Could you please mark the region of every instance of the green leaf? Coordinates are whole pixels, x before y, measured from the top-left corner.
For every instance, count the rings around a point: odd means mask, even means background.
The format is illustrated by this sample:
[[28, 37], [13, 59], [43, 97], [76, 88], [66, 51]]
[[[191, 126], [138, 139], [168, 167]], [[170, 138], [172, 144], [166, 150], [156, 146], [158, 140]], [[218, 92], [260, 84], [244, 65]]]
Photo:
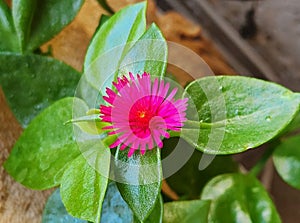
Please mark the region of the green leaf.
[[42, 223], [88, 223], [87, 221], [75, 218], [68, 214], [62, 202], [59, 189], [56, 189], [48, 199], [44, 209], [42, 219]]
[[12, 10], [14, 25], [15, 26], [19, 42], [20, 49], [20, 52], [23, 52], [27, 43], [29, 39], [33, 17], [36, 10], [37, 2], [37, 0], [25, 0], [27, 1], [21, 0], [13, 0], [12, 3]]
[[[108, 186], [104, 201], [102, 207], [102, 209], [101, 222], [118, 223], [122, 222], [123, 223], [141, 222], [140, 221], [136, 219], [136, 218], [128, 205], [123, 199], [115, 183], [111, 182]], [[150, 215], [145, 221], [145, 223], [162, 223], [163, 203], [161, 196], [159, 196], [155, 206], [154, 209]]]
[[142, 36], [132, 47], [121, 62], [120, 69], [119, 73], [125, 75], [131, 72], [134, 74], [142, 74], [146, 72], [156, 76], [163, 77], [165, 73], [167, 64], [167, 44], [161, 32], [158, 27], [153, 23], [146, 32]]
[[[31, 29], [28, 46], [25, 48], [29, 51], [33, 51], [46, 42], [52, 38], [57, 34], [67, 25], [73, 20], [76, 15], [83, 4], [84, 0], [63, 0], [65, 1], [57, 0], [44, 0], [42, 1], [37, 1], [36, 9], [32, 21], [31, 25]], [[28, 25], [26, 22], [24, 25]]]
[[162, 223], [163, 219], [163, 200], [161, 195], [159, 195], [154, 207], [151, 213], [145, 221], [145, 223]]
[[208, 221], [208, 214], [210, 205], [210, 201], [200, 200], [193, 200], [191, 201], [181, 201], [165, 203], [164, 206], [164, 213], [163, 222], [166, 223], [207, 223]]
[[114, 172], [117, 178], [116, 178], [118, 182], [117, 185], [121, 194], [123, 198], [127, 203], [130, 207], [136, 216], [140, 221], [144, 221], [150, 214], [154, 208], [157, 198], [160, 194], [161, 186], [162, 175], [161, 168], [160, 151], [157, 147], [150, 151], [147, 151], [145, 155], [141, 155], [136, 153], [129, 158], [127, 156], [127, 150], [120, 151], [119, 147], [115, 156], [115, 167]]
[[268, 194], [258, 180], [253, 175], [231, 174], [226, 174], [215, 177], [205, 187], [200, 198], [203, 199], [212, 200], [209, 215], [209, 222], [220, 223], [228, 222], [233, 223], [253, 223], [251, 222], [260, 223], [276, 223], [281, 222], [280, 218], [273, 203]]
[[[80, 156], [70, 164], [64, 173], [61, 182], [61, 192], [62, 200], [68, 212], [75, 217], [98, 223], [100, 221], [102, 205], [105, 195], [108, 183], [110, 160], [110, 150], [99, 140], [94, 140], [89, 142], [85, 142], [86, 149], [83, 155]], [[101, 174], [95, 169], [101, 168]]]
[[111, 85], [113, 78], [119, 67], [121, 60], [126, 54], [130, 48], [133, 42], [138, 40], [145, 31], [146, 27], [146, 3], [142, 2], [125, 8], [115, 14], [99, 28], [90, 45], [87, 52], [84, 64], [84, 71], [88, 82], [97, 89], [107, 82]]
[[113, 14], [114, 14], [114, 12], [108, 4], [106, 0], [97, 0], [104, 10], [105, 9], [108, 13]]
[[72, 117], [72, 110], [73, 106], [77, 106], [77, 112], [86, 112], [87, 108], [85, 104], [82, 100], [75, 98], [65, 98], [58, 101], [38, 115], [28, 126], [15, 144], [11, 153], [4, 165], [7, 172], [18, 182], [32, 189], [45, 189], [60, 185], [62, 174], [72, 160], [73, 161], [80, 153], [77, 144], [72, 137], [73, 133], [73, 126], [63, 124]]
[[[121, 10], [115, 14], [107, 21], [103, 24], [95, 35], [88, 49], [85, 60], [84, 64], [85, 72], [89, 67], [95, 60], [115, 47], [126, 44], [128, 42], [134, 41], [138, 40], [141, 35], [145, 32], [146, 26], [146, 15], [145, 17], [146, 9], [146, 3], [142, 2], [144, 3], [139, 3], [132, 6], [129, 6]], [[120, 52], [119, 57], [124, 53]], [[117, 62], [119, 58], [114, 58]]]
[[290, 185], [300, 190], [300, 151], [299, 147], [300, 143], [300, 136], [298, 135], [293, 137], [292, 137], [285, 140], [279, 145], [278, 145], [273, 154], [273, 158], [275, 167], [282, 179]]
[[[221, 76], [217, 77], [208, 77], [197, 80], [191, 83], [186, 89], [184, 97], [190, 97], [189, 105], [188, 118], [195, 121], [187, 121], [181, 135], [186, 140], [200, 150], [206, 153], [217, 154], [232, 154], [242, 152], [250, 148], [254, 148], [270, 140], [279, 134], [292, 120], [298, 111], [299, 99], [296, 94], [283, 87], [273, 83], [251, 78], [235, 76]], [[192, 102], [195, 104], [196, 114], [193, 108]]]
[[19, 51], [18, 46], [17, 37], [15, 31], [12, 17], [11, 12], [8, 6], [5, 2], [4, 0], [0, 0], [0, 34], [1, 32], [0, 39], [0, 51]]
[[8, 102], [17, 119], [19, 120], [23, 127], [26, 127], [31, 120], [43, 109], [50, 105], [58, 99], [69, 96], [74, 96], [75, 90], [80, 77], [80, 75], [77, 71], [63, 63], [54, 59], [37, 55], [24, 55], [8, 53], [0, 53], [0, 63], [4, 65], [0, 67], [0, 84], [6, 96]]
[[[183, 159], [188, 152], [186, 151], [191, 151], [192, 155], [189, 159], [177, 172], [170, 176], [166, 178], [168, 185], [183, 199], [197, 199], [199, 195], [206, 183], [214, 177], [220, 174], [226, 173], [237, 172], [238, 168], [237, 164], [234, 162], [230, 156], [221, 156], [211, 157], [200, 152], [196, 150], [183, 140], [179, 140], [175, 138], [171, 138], [164, 141], [164, 147], [162, 150], [162, 155], [163, 159], [170, 154], [175, 154], [174, 148], [177, 148], [179, 152], [177, 156], [172, 159]], [[199, 169], [200, 162], [205, 159], [212, 162], [204, 169]], [[170, 168], [163, 166], [163, 173], [167, 172]]]

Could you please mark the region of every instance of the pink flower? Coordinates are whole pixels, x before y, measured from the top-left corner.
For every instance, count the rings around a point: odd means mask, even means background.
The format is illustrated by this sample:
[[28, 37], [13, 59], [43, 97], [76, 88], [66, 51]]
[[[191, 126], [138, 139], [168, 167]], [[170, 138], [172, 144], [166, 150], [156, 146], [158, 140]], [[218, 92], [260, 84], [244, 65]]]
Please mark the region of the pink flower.
[[174, 88], [168, 95], [170, 85], [162, 80], [155, 78], [153, 83], [151, 82], [150, 75], [146, 73], [139, 75], [135, 79], [131, 72], [129, 73], [130, 79], [126, 77], [118, 78], [117, 83], [112, 82], [117, 91], [115, 93], [112, 89], [106, 88], [107, 96], [102, 97], [110, 104], [108, 106], [100, 105], [100, 117], [102, 121], [112, 123], [104, 129], [109, 130], [109, 135], [117, 134], [118, 138], [109, 148], [113, 148], [120, 145], [121, 151], [129, 147], [128, 157], [132, 156], [135, 150], [140, 150], [141, 154], [145, 154], [147, 149], [151, 150], [156, 146], [163, 148], [162, 137], [169, 138], [170, 136], [168, 130], [179, 131], [186, 119], [185, 114], [188, 98], [176, 100], [174, 98], [178, 88]]

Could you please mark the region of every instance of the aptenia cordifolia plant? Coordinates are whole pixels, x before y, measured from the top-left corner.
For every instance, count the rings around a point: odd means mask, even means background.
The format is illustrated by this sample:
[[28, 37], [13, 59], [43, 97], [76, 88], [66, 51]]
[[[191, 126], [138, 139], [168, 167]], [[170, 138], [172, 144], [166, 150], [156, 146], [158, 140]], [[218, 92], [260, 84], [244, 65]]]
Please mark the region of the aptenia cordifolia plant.
[[[156, 24], [146, 27], [146, 2], [140, 3], [124, 8], [110, 17], [104, 16], [88, 48], [80, 81], [78, 73], [59, 61], [31, 53], [45, 40], [24, 30], [25, 12], [32, 16], [29, 11], [22, 11], [19, 17], [11, 17], [9, 10], [2, 1], [1, 5], [10, 23], [5, 33], [17, 39], [14, 44], [0, 45], [2, 50], [28, 52], [30, 54], [1, 53], [1, 85], [16, 116], [26, 129], [16, 143], [4, 166], [7, 172], [17, 181], [29, 188], [40, 190], [59, 187], [47, 201], [42, 222], [181, 222], [256, 222], [282, 222], [268, 193], [256, 177], [263, 168], [267, 160], [272, 156], [277, 171], [284, 181], [293, 187], [300, 189], [300, 153], [299, 149], [300, 137], [295, 133], [300, 127], [299, 111], [300, 95], [277, 84], [257, 79], [237, 76], [209, 76], [196, 79], [183, 88], [166, 74], [167, 60], [167, 43]], [[228, 156], [255, 148], [263, 144], [268, 147], [264, 156], [249, 172], [241, 172], [237, 164]], [[25, 62], [32, 76], [44, 69], [44, 77], [30, 78], [22, 72], [12, 72], [12, 68], [5, 68], [4, 61], [18, 61], [22, 70]], [[28, 97], [29, 106], [21, 106], [28, 98], [10, 88], [12, 82], [20, 79], [20, 85], [36, 86]], [[180, 196], [180, 201], [170, 201], [165, 193], [161, 193], [162, 181]], [[60, 71], [62, 76], [50, 75], [54, 71]], [[32, 104], [40, 107], [38, 112], [33, 111]], [[18, 5], [22, 1], [14, 1], [13, 11]], [[38, 83], [48, 93], [38, 90]], [[19, 89], [25, 92], [27, 88], [23, 86]], [[17, 18], [24, 17], [19, 23]]]

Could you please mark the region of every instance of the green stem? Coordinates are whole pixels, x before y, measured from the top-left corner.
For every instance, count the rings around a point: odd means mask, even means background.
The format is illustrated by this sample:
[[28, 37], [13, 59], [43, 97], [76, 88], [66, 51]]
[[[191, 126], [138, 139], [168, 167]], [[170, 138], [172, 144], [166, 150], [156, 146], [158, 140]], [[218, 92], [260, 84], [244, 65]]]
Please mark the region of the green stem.
[[250, 171], [249, 174], [256, 176], [262, 171], [266, 164], [269, 159], [273, 153], [276, 147], [280, 142], [279, 140], [274, 140], [276, 141], [273, 141], [262, 156], [261, 158], [256, 164]]

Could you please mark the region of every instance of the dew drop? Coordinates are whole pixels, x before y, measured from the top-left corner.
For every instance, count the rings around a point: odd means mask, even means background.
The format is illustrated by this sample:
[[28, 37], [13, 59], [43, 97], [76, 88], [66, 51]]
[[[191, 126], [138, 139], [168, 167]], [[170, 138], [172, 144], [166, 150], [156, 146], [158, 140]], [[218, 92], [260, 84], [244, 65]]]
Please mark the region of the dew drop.
[[269, 122], [271, 121], [271, 116], [266, 116], [265, 119], [268, 123]]

